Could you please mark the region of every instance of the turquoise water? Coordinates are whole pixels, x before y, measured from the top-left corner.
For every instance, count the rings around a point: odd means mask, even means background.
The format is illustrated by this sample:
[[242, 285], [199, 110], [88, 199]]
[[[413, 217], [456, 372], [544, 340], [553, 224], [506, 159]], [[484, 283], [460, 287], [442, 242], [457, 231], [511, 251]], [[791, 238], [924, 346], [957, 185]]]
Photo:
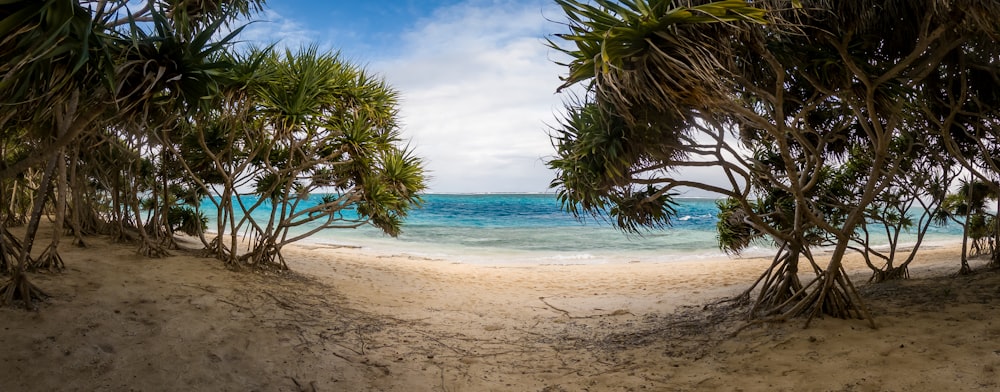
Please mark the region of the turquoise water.
[[[413, 210], [405, 222], [402, 234], [397, 238], [391, 238], [370, 227], [324, 230], [304, 242], [359, 247], [381, 253], [405, 254], [469, 262], [549, 263], [553, 264], [692, 260], [725, 256], [718, 248], [715, 228], [717, 211], [714, 199], [678, 199], [678, 217], [671, 228], [629, 235], [615, 229], [608, 223], [588, 216], [581, 221], [562, 211], [556, 197], [550, 194], [432, 194], [423, 196], [423, 208]], [[932, 227], [928, 241], [952, 241], [958, 232], [952, 227]], [[769, 256], [774, 250], [763, 247], [749, 249], [744, 256]], [[207, 216], [213, 218], [214, 209], [206, 202], [203, 207]]]

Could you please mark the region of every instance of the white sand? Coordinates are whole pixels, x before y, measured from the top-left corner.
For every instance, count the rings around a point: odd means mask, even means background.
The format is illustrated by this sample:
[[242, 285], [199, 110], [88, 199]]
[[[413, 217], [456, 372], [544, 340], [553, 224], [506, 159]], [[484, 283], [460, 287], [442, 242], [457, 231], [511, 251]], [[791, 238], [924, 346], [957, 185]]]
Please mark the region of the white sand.
[[[314, 246], [289, 249], [287, 255], [294, 274], [271, 276], [226, 271], [218, 261], [183, 254], [152, 261], [135, 256], [133, 247], [90, 238], [90, 249], [62, 248], [69, 270], [59, 275], [32, 274], [33, 281], [53, 295], [37, 312], [0, 308], [0, 391], [111, 390], [300, 391], [564, 391], [785, 390], [928, 391], [995, 390], [1000, 388], [1000, 324], [994, 325], [1000, 279], [993, 271], [966, 277], [944, 277], [958, 270], [957, 249], [925, 250], [910, 270], [913, 280], [863, 288], [880, 329], [872, 330], [858, 320], [821, 319], [805, 330], [801, 321], [750, 328], [733, 338], [727, 335], [742, 323], [724, 312], [701, 310], [701, 304], [745, 290], [770, 261], [760, 259], [602, 265], [483, 265], [444, 260], [370, 254], [362, 250]], [[867, 269], [856, 258], [848, 265], [858, 285], [867, 280]]]

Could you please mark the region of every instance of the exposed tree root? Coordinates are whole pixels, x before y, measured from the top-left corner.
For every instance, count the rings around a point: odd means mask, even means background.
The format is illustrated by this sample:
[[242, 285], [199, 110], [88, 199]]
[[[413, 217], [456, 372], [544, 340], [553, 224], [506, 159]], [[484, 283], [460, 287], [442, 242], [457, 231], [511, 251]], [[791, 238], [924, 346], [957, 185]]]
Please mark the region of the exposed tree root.
[[210, 241], [205, 244], [205, 248], [203, 251], [206, 257], [207, 256], [215, 257], [220, 259], [225, 260], [230, 253], [229, 249], [224, 244], [221, 236], [216, 236]]
[[211, 247], [211, 246], [210, 242], [206, 239], [204, 231], [199, 231], [198, 233], [198, 237], [204, 248], [207, 249]]
[[12, 275], [10, 280], [0, 287], [0, 305], [9, 305], [13, 304], [17, 301], [22, 301], [26, 310], [33, 310], [35, 306], [35, 301], [39, 301], [48, 297], [47, 294], [28, 280], [24, 273], [15, 271]]
[[868, 281], [872, 283], [880, 283], [893, 280], [904, 280], [909, 279], [909, 275], [908, 266], [904, 265], [897, 267], [893, 267], [885, 269], [874, 270], [872, 275]]
[[155, 242], [159, 244], [161, 248], [168, 250], [176, 250], [181, 249], [171, 232], [151, 221], [145, 226], [143, 232], [145, 237], [151, 242]]
[[853, 319], [868, 320], [871, 327], [876, 328], [874, 320], [868, 312], [858, 291], [850, 281], [842, 267], [833, 271], [824, 271], [814, 280], [820, 283], [817, 290], [810, 292], [784, 315], [797, 316], [808, 315], [805, 327], [809, 325], [813, 319], [819, 316], [827, 315], [843, 319]]
[[118, 225], [111, 225], [112, 227], [107, 234], [112, 242], [119, 243], [132, 243], [138, 240], [139, 234], [136, 230], [128, 228]]
[[9, 275], [16, 266], [17, 256], [13, 254], [8, 253], [6, 249], [0, 249], [0, 275]]
[[[752, 305], [747, 314], [749, 320], [771, 316], [780, 312], [783, 306], [791, 300], [802, 297], [803, 286], [798, 276], [799, 252], [792, 250], [786, 245], [781, 248], [774, 258], [770, 267], [762, 273], [751, 287], [736, 297], [722, 302], [732, 302], [735, 306]], [[759, 286], [759, 291], [755, 300], [751, 303], [752, 293]]]
[[76, 215], [79, 218], [78, 227], [82, 234], [86, 235], [102, 233], [107, 231], [108, 225], [93, 209], [86, 209]]
[[12, 272], [10, 280], [0, 288], [0, 305], [7, 305], [12, 304], [17, 300], [23, 301], [26, 309], [33, 309], [33, 301], [48, 297], [43, 291], [29, 282], [24, 274], [26, 268], [30, 263], [30, 255], [40, 222], [48, 187], [56, 165], [56, 156], [48, 161], [42, 180], [34, 196], [31, 217], [28, 223], [16, 266]]
[[16, 267], [18, 258], [19, 258], [23, 248], [19, 240], [15, 237], [4, 227], [0, 226], [0, 274], [8, 275], [12, 273]]
[[[788, 296], [785, 288], [795, 284], [790, 278], [774, 279], [779, 282], [774, 290], [763, 290], [773, 292], [775, 300], [780, 294], [786, 298], [783, 302], [776, 304], [768, 301], [767, 306], [762, 306], [758, 303], [754, 305], [755, 312], [751, 313], [751, 321], [747, 324], [733, 332], [733, 336], [749, 326], [764, 323], [776, 323], [785, 322], [797, 317], [807, 317], [804, 327], [808, 327], [815, 317], [831, 316], [843, 319], [851, 319], [868, 320], [869, 327], [876, 328], [874, 320], [869, 313], [858, 291], [841, 267], [837, 274], [826, 271], [819, 271], [817, 276]], [[768, 298], [765, 294], [760, 298]]]
[[148, 241], [141, 241], [137, 253], [145, 257], [150, 258], [161, 258], [171, 256], [171, 255], [162, 245], [155, 243], [151, 243]]
[[964, 276], [973, 274], [975, 272], [974, 271], [969, 264], [967, 260], [963, 259], [961, 262], [961, 266], [960, 269], [957, 274], [960, 276]]
[[748, 289], [743, 292], [742, 293], [732, 297], [726, 298], [704, 305], [702, 310], [707, 310], [724, 304], [734, 308], [742, 308], [750, 305], [752, 289]]
[[175, 238], [171, 235], [163, 236], [160, 242], [161, 246], [165, 249], [170, 250], [177, 250], [181, 249], [180, 245], [177, 242]]
[[803, 298], [803, 286], [798, 277], [796, 262], [783, 262], [777, 269], [769, 270], [756, 300], [749, 313], [751, 318], [770, 315], [781, 309], [782, 305], [794, 300]]
[[11, 213], [6, 215], [3, 219], [2, 225], [6, 227], [17, 227], [25, 225], [28, 221], [27, 216], [21, 214], [17, 214]]
[[65, 265], [59, 253], [57, 248], [54, 244], [50, 244], [39, 257], [29, 262], [26, 268], [29, 270], [45, 270], [51, 272], [60, 272], [65, 269]]
[[305, 385], [301, 384], [298, 380], [293, 377], [288, 376], [286, 377], [290, 378], [296, 387], [297, 392], [316, 392], [317, 390], [315, 381], [311, 381]]
[[237, 258], [239, 264], [244, 267], [248, 267], [255, 270], [264, 271], [284, 271], [289, 270], [284, 258], [279, 249], [272, 245], [258, 245], [252, 252], [242, 255]]

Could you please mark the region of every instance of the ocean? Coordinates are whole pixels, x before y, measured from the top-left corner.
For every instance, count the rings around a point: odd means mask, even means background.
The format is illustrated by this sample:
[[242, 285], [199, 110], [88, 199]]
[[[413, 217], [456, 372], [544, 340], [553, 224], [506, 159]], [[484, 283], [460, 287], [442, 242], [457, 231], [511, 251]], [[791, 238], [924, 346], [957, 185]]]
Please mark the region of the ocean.
[[[371, 227], [324, 230], [302, 242], [308, 243], [362, 248], [376, 253], [401, 254], [474, 263], [580, 264], [639, 262], [663, 262], [726, 257], [725, 253], [719, 250], [716, 233], [716, 199], [680, 198], [676, 207], [678, 215], [670, 228], [634, 234], [624, 233], [601, 219], [587, 216], [580, 220], [561, 210], [558, 200], [551, 194], [429, 194], [423, 196], [423, 208], [412, 210], [406, 219], [400, 237], [392, 238]], [[930, 228], [926, 242], [952, 242], [962, 234], [954, 226]], [[743, 257], [772, 256], [774, 250], [765, 245], [744, 251]], [[207, 201], [202, 208], [210, 219], [214, 218], [214, 208]]]

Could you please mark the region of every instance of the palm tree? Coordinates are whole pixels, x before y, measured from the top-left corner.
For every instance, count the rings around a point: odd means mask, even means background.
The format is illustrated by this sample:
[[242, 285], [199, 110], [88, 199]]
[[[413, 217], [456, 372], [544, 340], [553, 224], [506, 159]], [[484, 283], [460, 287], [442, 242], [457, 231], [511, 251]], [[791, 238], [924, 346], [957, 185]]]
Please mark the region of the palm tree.
[[[927, 92], [946, 64], [942, 59], [969, 48], [962, 45], [992, 45], [983, 39], [996, 33], [991, 17], [1000, 16], [999, 7], [972, 2], [931, 7], [919, 2], [897, 1], [829, 2], [804, 4], [772, 1], [754, 2], [755, 8], [737, 0], [680, 7], [669, 1], [587, 2], [557, 1], [567, 13], [569, 33], [559, 36], [567, 47], [550, 44], [572, 58], [563, 88], [582, 84], [586, 95], [570, 109], [568, 119], [553, 135], [558, 157], [549, 162], [558, 174], [553, 184], [571, 211], [624, 208], [615, 197], [631, 190], [652, 187], [654, 192], [640, 199], [647, 204], [683, 185], [714, 191], [738, 202], [755, 229], [808, 256], [809, 233], [820, 231], [832, 237], [835, 248], [824, 266], [807, 257], [816, 275], [789, 299], [754, 315], [769, 320], [824, 314], [872, 320], [854, 286], [843, 271], [842, 260], [871, 205], [898, 177], [905, 177], [905, 154], [893, 154], [901, 136], [913, 131], [913, 118], [926, 118], [919, 104], [909, 102]], [[750, 202], [754, 194], [784, 193], [790, 202], [785, 225], [761, 216]], [[671, 169], [706, 166], [720, 167], [731, 187], [720, 187], [672, 176]], [[841, 188], [849, 192], [838, 198], [823, 197], [832, 171], [851, 164], [844, 156], [867, 156]], [[932, 136], [947, 132], [949, 125], [927, 120]], [[600, 112], [586, 127], [579, 127], [578, 113]], [[594, 192], [581, 188], [596, 184]]]
[[[823, 298], [842, 295], [827, 288], [805, 295], [805, 288], [820, 280], [837, 282], [838, 288], [847, 291], [850, 285], [835, 277], [826, 280], [822, 275], [803, 287], [796, 279], [800, 254], [819, 272], [808, 250], [811, 227], [826, 224], [815, 217], [819, 210], [808, 194], [816, 192], [815, 182], [822, 176], [823, 155], [815, 154], [815, 141], [793, 132], [782, 120], [777, 127], [754, 107], [734, 106], [733, 95], [765, 92], [768, 81], [783, 86], [783, 69], [768, 69], [767, 56], [775, 57], [762, 46], [735, 47], [732, 42], [760, 40], [766, 35], [753, 35], [752, 25], [766, 23], [763, 11], [741, 2], [710, 3], [694, 7], [673, 7], [672, 2], [598, 2], [597, 6], [568, 1], [561, 2], [569, 17], [571, 34], [560, 36], [574, 47], [561, 50], [573, 58], [564, 88], [587, 80], [590, 84], [581, 110], [569, 109], [570, 116], [555, 136], [558, 157], [549, 163], [558, 173], [553, 184], [568, 209], [603, 210], [624, 212], [623, 206], [658, 206], [652, 202], [681, 186], [697, 187], [727, 196], [746, 214], [744, 220], [762, 235], [772, 236], [785, 254], [774, 259], [786, 267], [768, 269], [761, 278], [765, 283], [759, 298], [772, 299], [770, 307], [755, 306], [754, 315], [785, 317], [826, 308], [840, 316], [861, 316], [863, 309], [823, 307]], [[715, 166], [723, 169], [731, 189], [663, 175], [673, 168]], [[781, 209], [762, 213], [750, 200], [754, 194], [779, 196]], [[626, 204], [636, 184], [654, 189], [650, 194], [633, 198], [643, 202]], [[744, 59], [765, 70], [751, 76], [735, 59]], [[802, 116], [818, 113], [817, 107], [830, 104], [818, 99]], [[743, 139], [757, 154], [746, 156], [744, 147], [731, 143]], [[654, 224], [669, 224], [669, 214], [655, 214]], [[595, 121], [579, 121], [578, 114], [597, 113]], [[842, 127], [838, 122], [816, 123], [811, 126]], [[810, 161], [792, 158], [810, 152]], [[838, 275], [839, 265], [831, 269]]]
[[[325, 229], [351, 227], [369, 222], [393, 237], [399, 233], [401, 221], [407, 210], [419, 203], [418, 193], [424, 189], [424, 176], [421, 161], [401, 143], [396, 117], [397, 94], [381, 80], [333, 55], [320, 53], [313, 47], [294, 53], [286, 51], [283, 56], [271, 56], [267, 65], [271, 78], [260, 84], [257, 93], [260, 109], [260, 125], [269, 133], [267, 154], [255, 163], [258, 173], [256, 193], [260, 200], [269, 199], [271, 207], [266, 226], [253, 222], [252, 211], [242, 211], [257, 230], [257, 243], [243, 259], [254, 265], [273, 264], [276, 257], [282, 269], [286, 267], [280, 253], [284, 245], [305, 238]], [[343, 211], [356, 207], [357, 217], [345, 216]], [[311, 228], [293, 234], [290, 230], [307, 225]], [[318, 191], [327, 192], [324, 196], [313, 195]]]
[[[22, 299], [27, 307], [42, 293], [25, 279], [24, 274], [49, 189], [57, 176], [56, 209], [60, 231], [70, 193], [68, 186], [78, 186], [87, 182], [69, 183], [65, 148], [75, 141], [89, 141], [105, 126], [121, 122], [139, 123], [153, 107], [170, 99], [169, 92], [192, 98], [193, 87], [211, 86], [211, 74], [200, 70], [170, 68], [177, 62], [155, 62], [167, 57], [143, 58], [144, 54], [163, 54], [149, 48], [162, 49], [171, 37], [182, 37], [176, 41], [202, 55], [217, 45], [207, 42], [219, 25], [258, 9], [262, 0], [207, 0], [183, 2], [148, 1], [142, 4], [121, 0], [91, 4], [68, 0], [4, 2], [0, 7], [0, 76], [0, 140], [6, 142], [19, 135], [25, 135], [31, 150], [14, 161], [7, 155], [0, 170], [0, 178], [13, 178], [30, 170], [43, 173], [33, 193], [27, 231], [20, 247], [17, 266], [12, 270], [11, 281], [0, 288], [0, 304]], [[61, 267], [58, 235], [37, 262], [42, 266]], [[2, 235], [4, 253], [17, 248]], [[148, 33], [138, 24], [153, 22], [153, 33]], [[170, 15], [172, 23], [163, 23], [163, 15]]]
[[968, 263], [970, 246], [968, 239], [973, 238], [972, 250], [980, 250], [980, 240], [986, 236], [986, 201], [993, 196], [990, 184], [972, 179], [962, 180], [958, 191], [946, 196], [942, 210], [936, 217], [939, 223], [943, 224], [950, 220], [962, 226], [963, 230], [963, 235], [961, 257], [961, 267], [958, 273], [963, 275], [973, 273]]
[[[29, 264], [30, 255], [44, 205], [58, 162], [58, 152], [83, 129], [100, 114], [99, 109], [82, 115], [79, 110], [81, 102], [87, 102], [81, 91], [102, 77], [105, 63], [90, 57], [90, 50], [99, 44], [90, 40], [94, 32], [91, 28], [91, 16], [78, 2], [54, 1], [18, 2], [3, 5], [0, 34], [6, 38], [0, 43], [0, 95], [4, 96], [4, 105], [0, 105], [0, 134], [6, 141], [13, 136], [8, 130], [24, 131], [29, 138], [38, 141], [37, 148], [32, 153], [0, 170], [0, 177], [10, 178], [25, 171], [36, 162], [44, 162], [41, 178], [32, 198], [32, 208], [25, 237], [21, 244], [17, 265], [12, 272], [10, 281], [0, 288], [0, 303], [6, 304], [22, 299], [27, 307], [44, 293], [27, 280], [24, 273]], [[55, 261], [57, 268], [60, 260], [50, 252], [45, 252], [45, 259]], [[89, 74], [83, 71], [86, 67], [99, 72]]]
[[[181, 144], [197, 148], [173, 148], [183, 167], [217, 208], [217, 238], [208, 243], [210, 251], [233, 268], [286, 268], [281, 248], [327, 228], [351, 228], [371, 223], [390, 235], [397, 235], [405, 212], [420, 202], [418, 194], [425, 186], [421, 160], [402, 144], [396, 119], [397, 95], [383, 81], [331, 54], [312, 48], [281, 53], [271, 48], [250, 48], [225, 60], [233, 63], [229, 86], [225, 86], [216, 110], [200, 114], [181, 138]], [[248, 249], [239, 251], [240, 234], [249, 239]]]

